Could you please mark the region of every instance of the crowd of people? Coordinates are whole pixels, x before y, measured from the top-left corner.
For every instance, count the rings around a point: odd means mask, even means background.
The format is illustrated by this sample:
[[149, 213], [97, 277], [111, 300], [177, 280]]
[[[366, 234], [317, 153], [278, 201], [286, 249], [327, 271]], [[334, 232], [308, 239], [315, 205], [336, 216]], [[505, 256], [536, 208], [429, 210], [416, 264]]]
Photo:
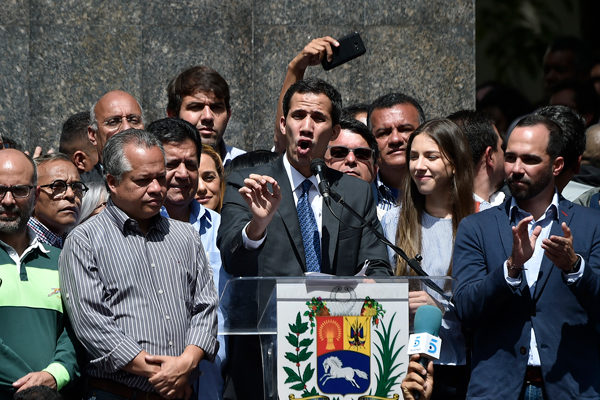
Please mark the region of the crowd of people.
[[289, 64], [280, 95], [275, 123], [273, 150], [245, 151], [226, 144], [225, 134], [231, 114], [229, 86], [218, 72], [206, 66], [188, 67], [168, 82], [166, 117], [147, 124], [140, 103], [126, 91], [108, 91], [87, 110], [73, 115], [64, 122], [58, 153], [28, 155], [4, 139], [0, 159], [0, 399], [52, 398], [117, 399], [213, 399], [264, 398], [260, 340], [255, 336], [226, 337], [216, 334], [225, 327], [219, 296], [230, 277], [304, 276], [315, 272], [341, 276], [409, 276], [417, 273], [341, 205], [324, 197], [322, 182], [310, 167], [314, 159], [325, 160], [323, 175], [332, 191], [411, 257], [422, 255], [422, 268], [428, 275], [453, 277], [451, 302], [428, 288], [410, 286], [408, 304], [411, 317], [426, 303], [444, 311], [440, 333], [443, 343], [440, 359], [423, 367], [413, 355], [400, 388], [405, 399], [553, 399], [600, 398], [600, 301], [600, 212], [600, 164], [599, 93], [593, 92], [599, 64], [584, 63], [577, 42], [563, 38], [549, 46], [544, 61], [549, 103], [534, 109], [507, 107], [505, 88], [493, 83], [478, 88], [478, 110], [449, 110], [447, 117], [428, 118], [416, 97], [400, 92], [386, 93], [368, 103], [343, 107], [340, 92], [323, 80], [303, 77], [307, 69], [332, 55], [339, 42], [328, 36], [311, 40]]

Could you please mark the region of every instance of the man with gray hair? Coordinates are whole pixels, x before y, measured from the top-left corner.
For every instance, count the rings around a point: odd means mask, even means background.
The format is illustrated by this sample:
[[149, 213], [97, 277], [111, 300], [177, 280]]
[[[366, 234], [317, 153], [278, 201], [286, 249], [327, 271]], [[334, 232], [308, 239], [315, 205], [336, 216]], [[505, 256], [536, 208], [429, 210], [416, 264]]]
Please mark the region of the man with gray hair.
[[110, 197], [105, 211], [74, 229], [67, 239], [60, 260], [60, 274], [64, 299], [75, 333], [87, 351], [89, 363], [83, 368], [89, 379], [85, 399], [120, 398], [169, 399], [190, 398], [192, 374], [201, 359], [213, 359], [218, 348], [216, 336], [216, 312], [217, 298], [208, 261], [197, 232], [190, 224], [162, 217], [159, 213], [167, 192], [165, 158], [162, 144], [154, 135], [142, 130], [130, 129], [112, 136], [104, 145], [103, 154]]

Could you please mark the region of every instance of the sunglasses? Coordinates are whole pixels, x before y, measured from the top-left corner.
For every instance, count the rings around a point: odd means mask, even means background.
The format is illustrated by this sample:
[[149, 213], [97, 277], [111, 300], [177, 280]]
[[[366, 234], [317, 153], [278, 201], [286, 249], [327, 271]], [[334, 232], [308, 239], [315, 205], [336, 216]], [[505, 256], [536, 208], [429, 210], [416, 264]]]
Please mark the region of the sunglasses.
[[341, 159], [346, 158], [351, 151], [357, 159], [363, 161], [368, 161], [372, 160], [373, 150], [369, 148], [360, 147], [358, 148], [350, 148], [343, 146], [328, 146], [329, 151], [331, 158], [337, 158]]

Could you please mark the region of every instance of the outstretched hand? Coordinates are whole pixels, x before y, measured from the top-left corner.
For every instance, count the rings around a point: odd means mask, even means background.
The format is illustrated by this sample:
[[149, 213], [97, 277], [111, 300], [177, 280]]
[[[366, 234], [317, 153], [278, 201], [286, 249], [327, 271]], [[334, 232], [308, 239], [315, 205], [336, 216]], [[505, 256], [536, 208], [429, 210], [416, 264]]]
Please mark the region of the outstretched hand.
[[[244, 186], [238, 190], [247, 203], [253, 216], [251, 221], [247, 228], [246, 233], [251, 240], [257, 240], [261, 238], [279, 206], [281, 199], [281, 191], [277, 181], [273, 178], [266, 175], [250, 174], [250, 176], [244, 180]], [[268, 184], [272, 185], [272, 191], [269, 190]]]

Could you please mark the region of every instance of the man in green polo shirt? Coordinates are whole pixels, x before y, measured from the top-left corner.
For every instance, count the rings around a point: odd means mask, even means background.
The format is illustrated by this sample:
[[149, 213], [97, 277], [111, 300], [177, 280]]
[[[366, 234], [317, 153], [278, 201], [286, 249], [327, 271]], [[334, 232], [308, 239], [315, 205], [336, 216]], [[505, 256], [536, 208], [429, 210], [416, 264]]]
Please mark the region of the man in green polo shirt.
[[58, 267], [59, 249], [42, 244], [28, 231], [27, 222], [32, 213], [37, 195], [37, 174], [32, 160], [22, 152], [12, 149], [0, 150], [0, 377], [0, 400], [12, 399], [13, 393], [34, 386], [43, 385], [59, 390], [75, 377], [77, 367], [74, 347], [65, 328], [67, 318], [63, 311], [59, 288]]

